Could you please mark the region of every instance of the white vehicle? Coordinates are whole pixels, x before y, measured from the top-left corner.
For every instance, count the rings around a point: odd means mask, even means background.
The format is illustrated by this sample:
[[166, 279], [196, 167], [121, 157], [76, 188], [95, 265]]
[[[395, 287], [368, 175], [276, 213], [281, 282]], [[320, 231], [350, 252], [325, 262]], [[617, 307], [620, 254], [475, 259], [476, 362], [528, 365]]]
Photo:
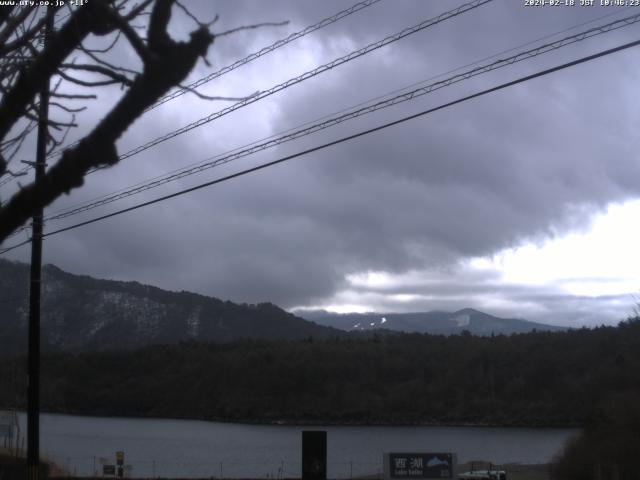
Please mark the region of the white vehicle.
[[507, 480], [507, 476], [505, 470], [490, 469], [488, 470], [474, 470], [458, 474], [458, 480]]

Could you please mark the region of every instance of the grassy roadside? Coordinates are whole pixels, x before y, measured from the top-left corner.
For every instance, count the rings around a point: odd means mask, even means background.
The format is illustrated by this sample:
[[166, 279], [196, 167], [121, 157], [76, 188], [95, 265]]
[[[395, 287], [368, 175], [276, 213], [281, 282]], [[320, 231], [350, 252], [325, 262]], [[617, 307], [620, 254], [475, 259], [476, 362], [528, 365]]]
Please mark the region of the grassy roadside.
[[[550, 480], [550, 464], [535, 464], [531, 465], [521, 464], [507, 464], [496, 467], [506, 471], [508, 480]], [[21, 464], [25, 461], [24, 457], [17, 457], [6, 449], [0, 448], [0, 466]], [[71, 476], [68, 472], [45, 460], [49, 465], [49, 477], [70, 478]], [[475, 461], [472, 466], [477, 470], [488, 468], [488, 462]], [[357, 477], [358, 480], [380, 480], [381, 478], [378, 474]], [[472, 463], [459, 464], [458, 471], [459, 473], [471, 470]]]
[[[17, 452], [14, 450], [0, 447], [0, 479], [3, 478], [3, 470], [6, 472], [24, 468], [26, 461], [25, 452]], [[70, 477], [69, 472], [58, 466], [50, 460], [46, 458], [41, 458], [41, 464], [46, 465], [47, 467], [49, 477]], [[10, 474], [8, 478], [11, 478]]]

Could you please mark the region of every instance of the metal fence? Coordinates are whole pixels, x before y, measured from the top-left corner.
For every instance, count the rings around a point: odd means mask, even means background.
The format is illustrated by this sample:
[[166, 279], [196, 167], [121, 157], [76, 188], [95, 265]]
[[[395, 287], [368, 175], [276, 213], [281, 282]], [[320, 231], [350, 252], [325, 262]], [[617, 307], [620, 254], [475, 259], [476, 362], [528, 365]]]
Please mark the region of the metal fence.
[[[202, 478], [219, 479], [260, 478], [278, 480], [301, 477], [301, 462], [281, 459], [274, 459], [269, 462], [247, 460], [235, 461], [227, 459], [206, 461], [198, 460], [186, 460], [126, 458], [123, 468], [124, 478], [147, 478], [152, 479], [175, 478]], [[113, 460], [99, 457], [68, 457], [63, 459], [48, 459], [56, 467], [52, 469], [51, 476], [74, 477], [114, 478], [114, 475], [103, 475], [103, 465], [113, 465]], [[327, 478], [339, 480], [349, 480], [355, 478], [382, 478], [383, 462], [365, 462], [361, 461], [333, 462], [327, 461]]]

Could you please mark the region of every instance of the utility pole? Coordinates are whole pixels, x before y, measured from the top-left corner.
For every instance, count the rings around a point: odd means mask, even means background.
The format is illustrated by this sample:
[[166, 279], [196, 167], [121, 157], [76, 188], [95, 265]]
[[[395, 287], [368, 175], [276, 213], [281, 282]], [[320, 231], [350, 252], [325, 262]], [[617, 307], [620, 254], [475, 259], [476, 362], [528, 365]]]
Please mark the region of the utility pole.
[[[41, 208], [33, 215], [32, 228], [32, 239], [30, 285], [30, 293], [28, 361], [27, 412], [27, 480], [39, 480], [40, 475], [39, 466], [39, 422], [40, 400], [40, 309], [41, 287], [42, 244], [43, 222], [43, 209]], [[48, 113], [50, 90], [49, 79], [47, 79], [39, 95], [38, 129], [35, 168], [35, 182], [39, 182], [44, 175], [46, 164], [46, 151], [48, 131]], [[47, 12], [48, 17], [46, 23], [44, 34], [44, 48], [46, 48], [50, 36], [53, 31], [53, 7], [48, 7]]]

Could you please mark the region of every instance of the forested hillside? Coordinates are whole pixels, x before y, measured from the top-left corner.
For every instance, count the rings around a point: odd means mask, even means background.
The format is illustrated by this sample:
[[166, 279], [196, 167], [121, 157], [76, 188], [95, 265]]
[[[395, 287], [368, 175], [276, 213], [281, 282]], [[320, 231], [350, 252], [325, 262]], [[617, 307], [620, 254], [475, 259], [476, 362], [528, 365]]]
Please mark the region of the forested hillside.
[[[68, 273], [52, 265], [44, 265], [42, 275], [42, 350], [47, 351], [90, 351], [116, 349], [133, 349], [152, 344], [167, 344], [185, 341], [227, 342], [245, 338], [272, 340], [278, 339], [295, 340], [309, 337], [325, 338], [346, 334], [336, 329], [322, 326], [295, 316], [270, 303], [240, 304], [188, 292], [174, 292], [139, 283], [104, 280]], [[25, 264], [0, 259], [0, 290], [4, 299], [0, 304], [0, 355], [26, 353], [27, 335], [29, 267]]]
[[[562, 332], [541, 332], [508, 336], [476, 337], [468, 334], [450, 337], [413, 334], [374, 337], [370, 340], [245, 341], [225, 345], [189, 343], [170, 346], [156, 346], [134, 351], [47, 355], [43, 361], [43, 406], [46, 411], [102, 415], [124, 415], [260, 421], [310, 421], [394, 423], [430, 422], [437, 423], [485, 423], [511, 425], [579, 425], [594, 417], [613, 397], [636, 396], [640, 390], [640, 321], [636, 319], [611, 327]], [[25, 406], [24, 357], [0, 362], [0, 407]]]

